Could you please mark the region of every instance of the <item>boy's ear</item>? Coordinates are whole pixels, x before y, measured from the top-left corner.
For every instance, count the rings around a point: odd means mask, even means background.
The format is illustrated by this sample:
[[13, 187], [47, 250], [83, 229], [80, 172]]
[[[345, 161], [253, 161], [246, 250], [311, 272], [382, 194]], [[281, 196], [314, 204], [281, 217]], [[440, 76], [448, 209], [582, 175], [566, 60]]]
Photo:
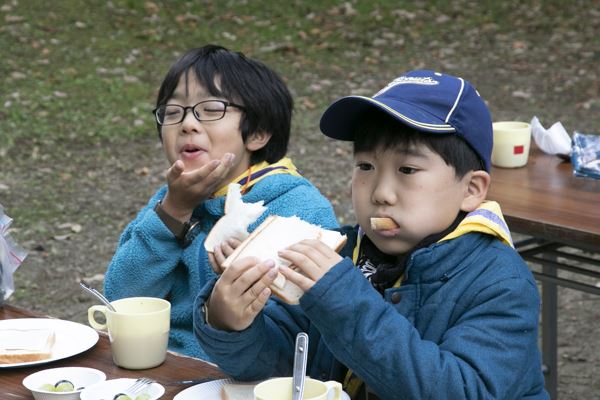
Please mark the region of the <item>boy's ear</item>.
[[245, 144], [247, 151], [253, 152], [259, 150], [265, 146], [271, 138], [272, 134], [267, 132], [261, 131], [257, 131], [248, 136]]
[[474, 211], [486, 198], [491, 179], [490, 175], [486, 171], [480, 170], [472, 171], [466, 174], [463, 178], [465, 181], [465, 192], [463, 200], [461, 204], [461, 210], [468, 212]]

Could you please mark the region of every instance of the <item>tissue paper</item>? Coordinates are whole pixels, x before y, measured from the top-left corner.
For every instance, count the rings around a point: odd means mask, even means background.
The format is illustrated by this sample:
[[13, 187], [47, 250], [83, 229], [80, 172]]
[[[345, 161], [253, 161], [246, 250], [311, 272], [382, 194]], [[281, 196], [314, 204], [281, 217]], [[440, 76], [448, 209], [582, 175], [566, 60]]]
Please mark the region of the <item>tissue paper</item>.
[[543, 127], [536, 116], [534, 116], [531, 121], [532, 131], [532, 135], [537, 146], [543, 151], [548, 154], [568, 157], [571, 153], [571, 139], [563, 126], [561, 122], [556, 122], [547, 130]]

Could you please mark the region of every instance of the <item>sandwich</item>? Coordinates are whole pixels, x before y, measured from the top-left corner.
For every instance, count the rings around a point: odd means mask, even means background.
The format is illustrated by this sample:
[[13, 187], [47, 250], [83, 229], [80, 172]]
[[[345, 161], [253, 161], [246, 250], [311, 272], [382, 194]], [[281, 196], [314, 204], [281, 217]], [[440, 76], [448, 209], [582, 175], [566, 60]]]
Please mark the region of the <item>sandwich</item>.
[[52, 349], [55, 343], [55, 334], [53, 330], [49, 329], [17, 329], [9, 328], [7, 329], [0, 329], [0, 364], [6, 364], [21, 363], [45, 360], [52, 357]]
[[[346, 236], [336, 231], [328, 230], [302, 220], [296, 216], [286, 217], [271, 215], [246, 238], [222, 264], [222, 268], [227, 268], [237, 259], [248, 257], [256, 257], [260, 260], [273, 259], [278, 267], [283, 266], [292, 267], [288, 261], [280, 258], [277, 253], [282, 250], [296, 243], [306, 239], [313, 239], [320, 240], [335, 251], [339, 251], [346, 242]], [[288, 304], [298, 304], [303, 292], [299, 287], [285, 278], [283, 274], [279, 273], [271, 287], [272, 292]]]
[[221, 388], [221, 400], [254, 400], [254, 395], [253, 391], [255, 386], [254, 384], [245, 384], [229, 383], [225, 383]]
[[[242, 242], [224, 262], [221, 267], [228, 268], [236, 259], [253, 256], [261, 260], [271, 259], [275, 261], [278, 266], [290, 266], [289, 262], [278, 257], [277, 252], [305, 239], [317, 239], [322, 241], [335, 251], [339, 251], [346, 242], [346, 237], [338, 232], [324, 229], [316, 225], [311, 224], [295, 216], [291, 217], [269, 216], [250, 235], [247, 230], [249, 225], [256, 221], [266, 210], [262, 201], [255, 203], [246, 203], [242, 201], [239, 184], [229, 184], [224, 208], [224, 215], [215, 225], [208, 234], [204, 243], [206, 252], [212, 252], [216, 246], [230, 238], [236, 238]], [[298, 286], [288, 281], [280, 272], [271, 287], [273, 293], [289, 304], [297, 304], [303, 292]]]

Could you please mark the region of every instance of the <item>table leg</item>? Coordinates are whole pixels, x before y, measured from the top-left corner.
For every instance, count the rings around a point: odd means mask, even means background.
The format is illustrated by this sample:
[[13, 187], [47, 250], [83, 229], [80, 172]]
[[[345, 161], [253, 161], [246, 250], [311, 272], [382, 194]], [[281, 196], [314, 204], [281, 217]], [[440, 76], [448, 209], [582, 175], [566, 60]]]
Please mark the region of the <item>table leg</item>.
[[[557, 310], [558, 306], [557, 295], [557, 286], [555, 283], [542, 281], [542, 350], [543, 362], [545, 369], [545, 386], [549, 394], [551, 399], [557, 399], [557, 385], [558, 381], [557, 366]], [[556, 269], [550, 266], [542, 265], [544, 275], [545, 274], [557, 276]]]

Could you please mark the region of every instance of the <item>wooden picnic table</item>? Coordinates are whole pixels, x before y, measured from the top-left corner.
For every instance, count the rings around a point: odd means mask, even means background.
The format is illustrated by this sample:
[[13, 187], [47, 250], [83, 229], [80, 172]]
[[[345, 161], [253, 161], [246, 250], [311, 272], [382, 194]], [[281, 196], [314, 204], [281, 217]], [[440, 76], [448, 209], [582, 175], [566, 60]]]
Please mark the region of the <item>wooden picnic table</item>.
[[[165, 362], [159, 366], [151, 369], [141, 370], [129, 370], [118, 367], [113, 363], [108, 335], [101, 333], [98, 342], [90, 349], [82, 353], [69, 358], [48, 363], [25, 367], [5, 368], [0, 369], [0, 398], [9, 400], [16, 399], [33, 399], [31, 392], [22, 385], [22, 380], [30, 374], [43, 369], [60, 367], [75, 366], [94, 368], [103, 371], [108, 379], [125, 378], [135, 378], [146, 376], [154, 379], [159, 382], [206, 378], [220, 379], [228, 377], [214, 365], [195, 358], [183, 356], [168, 352]], [[19, 318], [47, 317], [34, 312], [8, 305], [4, 305], [4, 307], [0, 307], [0, 320]], [[164, 399], [173, 399], [175, 395], [188, 387], [181, 385], [165, 387]]]
[[[534, 275], [542, 284], [542, 349], [546, 378], [546, 386], [552, 398], [557, 398], [557, 316], [558, 310], [557, 285], [594, 294], [600, 295], [600, 287], [590, 284], [590, 280], [600, 282], [600, 262], [589, 253], [600, 253], [600, 180], [574, 176], [572, 164], [556, 156], [545, 154], [533, 143], [526, 167], [510, 169], [493, 167], [491, 173], [492, 181], [487, 199], [498, 201], [511, 231], [528, 235], [527, 239], [517, 242], [515, 246], [525, 260], [541, 265], [541, 271], [534, 271]], [[570, 248], [577, 251], [566, 251]]]

